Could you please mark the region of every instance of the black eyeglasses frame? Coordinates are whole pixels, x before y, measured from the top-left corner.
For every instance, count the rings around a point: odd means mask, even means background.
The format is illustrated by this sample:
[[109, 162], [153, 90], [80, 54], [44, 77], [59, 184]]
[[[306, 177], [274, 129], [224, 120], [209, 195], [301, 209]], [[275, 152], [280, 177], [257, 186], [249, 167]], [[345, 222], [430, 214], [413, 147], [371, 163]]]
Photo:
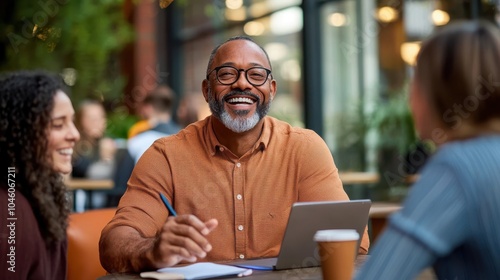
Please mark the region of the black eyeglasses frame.
[[[269, 78], [270, 74], [272, 80], [272, 72], [271, 70], [264, 67], [259, 66], [251, 67], [247, 69], [239, 69], [235, 67], [228, 65], [223, 65], [214, 68], [206, 75], [206, 79], [209, 80], [209, 77], [215, 70], [216, 74], [216, 78], [219, 83], [223, 85], [231, 85], [235, 83], [239, 80], [242, 71], [243, 72], [245, 73], [245, 78], [251, 85], [256, 87], [261, 86], [267, 82]], [[227, 67], [235, 69], [238, 73], [238, 75], [234, 81], [235, 82], [229, 83], [225, 83], [219, 80], [218, 73], [219, 70], [223, 68], [227, 68]], [[265, 70], [267, 74], [265, 80], [260, 84], [255, 84], [248, 79], [248, 71], [256, 68]]]

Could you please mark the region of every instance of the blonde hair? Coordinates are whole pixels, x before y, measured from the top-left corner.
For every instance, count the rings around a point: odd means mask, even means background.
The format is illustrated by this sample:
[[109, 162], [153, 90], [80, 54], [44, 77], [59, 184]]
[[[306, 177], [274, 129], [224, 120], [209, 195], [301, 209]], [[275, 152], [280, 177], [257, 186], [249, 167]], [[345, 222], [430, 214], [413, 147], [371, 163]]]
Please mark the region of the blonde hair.
[[495, 25], [482, 21], [469, 21], [452, 24], [443, 28], [424, 42], [417, 58], [417, 65], [415, 71], [416, 77], [426, 97], [435, 110], [445, 126], [453, 129], [458, 127], [463, 122], [476, 125], [484, 123], [494, 118], [500, 118], [500, 57], [500, 31]]

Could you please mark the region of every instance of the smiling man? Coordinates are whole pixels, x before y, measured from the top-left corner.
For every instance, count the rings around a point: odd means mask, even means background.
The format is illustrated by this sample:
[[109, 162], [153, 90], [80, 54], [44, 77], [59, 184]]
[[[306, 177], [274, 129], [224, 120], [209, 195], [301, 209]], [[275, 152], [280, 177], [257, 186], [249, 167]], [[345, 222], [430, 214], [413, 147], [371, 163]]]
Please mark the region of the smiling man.
[[[116, 215], [103, 231], [100, 243], [101, 264], [110, 272], [135, 272], [174, 265], [180, 262], [215, 261], [277, 256], [292, 203], [302, 201], [348, 200], [329, 149], [321, 138], [313, 131], [295, 127], [271, 117], [266, 116], [277, 90], [276, 82], [273, 78], [270, 61], [264, 49], [247, 37], [233, 37], [214, 49], [209, 59], [206, 78], [202, 83], [203, 94], [210, 107], [212, 115], [183, 129], [177, 134], [157, 140], [144, 154], [138, 162], [129, 180], [127, 190], [120, 202]], [[160, 198], [160, 193], [164, 194], [177, 212], [177, 216], [171, 216]], [[368, 236], [365, 232], [359, 251], [366, 254], [369, 246]]]

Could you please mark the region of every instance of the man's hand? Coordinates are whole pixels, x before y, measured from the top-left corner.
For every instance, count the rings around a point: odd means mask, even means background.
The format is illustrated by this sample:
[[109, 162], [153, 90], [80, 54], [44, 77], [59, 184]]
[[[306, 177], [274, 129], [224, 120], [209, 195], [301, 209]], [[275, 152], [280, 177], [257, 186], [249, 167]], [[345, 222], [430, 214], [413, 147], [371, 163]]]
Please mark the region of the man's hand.
[[209, 233], [217, 227], [218, 223], [217, 219], [211, 219], [205, 222], [200, 221], [195, 215], [180, 215], [176, 217], [170, 216], [162, 228], [154, 244], [151, 257], [154, 266], [158, 268], [172, 266], [182, 261], [194, 262], [199, 258], [205, 258], [207, 253], [211, 251], [212, 247], [206, 238]]

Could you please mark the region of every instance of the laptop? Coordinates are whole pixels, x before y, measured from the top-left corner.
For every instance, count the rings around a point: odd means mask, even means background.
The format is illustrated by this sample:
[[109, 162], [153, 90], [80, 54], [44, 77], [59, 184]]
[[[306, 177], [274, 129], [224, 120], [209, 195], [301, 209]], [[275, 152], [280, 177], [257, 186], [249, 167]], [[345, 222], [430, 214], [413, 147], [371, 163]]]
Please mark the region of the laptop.
[[368, 219], [369, 210], [371, 206], [371, 200], [365, 199], [361, 200], [341, 201], [305, 202], [293, 203], [278, 257], [272, 258], [265, 258], [231, 262], [232, 265], [259, 270], [279, 270], [295, 268], [311, 267], [320, 266], [320, 259], [316, 242], [312, 239], [317, 230], [330, 229], [355, 229], [358, 233], [360, 237], [357, 248], [359, 247]]

